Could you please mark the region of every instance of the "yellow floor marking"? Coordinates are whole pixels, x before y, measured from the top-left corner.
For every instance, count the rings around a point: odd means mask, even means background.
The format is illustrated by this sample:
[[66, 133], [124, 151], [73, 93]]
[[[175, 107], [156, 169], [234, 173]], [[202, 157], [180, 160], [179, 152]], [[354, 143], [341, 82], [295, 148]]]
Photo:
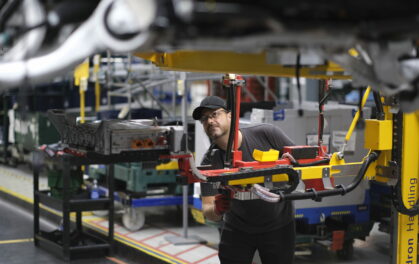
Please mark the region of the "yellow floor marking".
[[29, 238], [27, 239], [22, 239], [10, 240], [6, 240], [0, 241], [0, 244], [7, 244], [20, 243], [29, 242], [33, 242], [33, 238]]
[[0, 191], [16, 197], [27, 202], [31, 204], [33, 204], [33, 199], [31, 199], [25, 196], [13, 191], [7, 189], [1, 186], [0, 187]]
[[[132, 240], [126, 237], [118, 238], [119, 234], [116, 234], [115, 240], [129, 246], [137, 249], [168, 263], [187, 263], [179, 260], [177, 260], [174, 262], [170, 260], [171, 256], [166, 254], [162, 252], [158, 252], [159, 255], [153, 253], [154, 249], [150, 248], [143, 244], [142, 243], [143, 248], [134, 244], [139, 241]], [[90, 216], [90, 219], [82, 219], [83, 223], [97, 231], [104, 233], [106, 233], [108, 229], [97, 224], [90, 222], [100, 219], [104, 219], [103, 217], [93, 216], [92, 212], [86, 211], [81, 214], [84, 216]], [[1, 186], [0, 187], [0, 191], [16, 197], [29, 203], [33, 204], [33, 200], [26, 197], [22, 195], [20, 195]], [[55, 215], [62, 216], [62, 213], [50, 208], [40, 204], [40, 208], [41, 208]], [[0, 241], [0, 244], [27, 242], [33, 241], [33, 238], [16, 242], [12, 242]], [[75, 221], [75, 214], [74, 212], [70, 214], [71, 220]], [[115, 262], [118, 264], [126, 264], [128, 263], [122, 262]], [[114, 260], [108, 259], [114, 261], [119, 261], [121, 260], [113, 259]], [[129, 242], [123, 240], [127, 239]]]
[[[33, 204], [33, 199], [28, 198], [25, 196], [15, 192], [7, 189], [1, 186], [0, 187], [0, 192], [3, 192], [15, 197], [19, 199], [27, 202], [31, 204]], [[53, 214], [60, 216], [62, 216], [62, 213], [60, 212], [43, 205], [44, 204], [40, 204], [40, 208], [41, 208]], [[92, 212], [88, 211], [83, 211], [82, 214], [82, 216], [91, 216], [92, 214]], [[75, 219], [75, 217], [76, 213], [73, 212], [69, 215], [71, 215], [71, 217]]]
[[[186, 264], [188, 262], [184, 262], [178, 259], [171, 261], [172, 256], [167, 254], [163, 252], [157, 251], [153, 248], [139, 242], [124, 235], [120, 234], [116, 232], [115, 235], [114, 239], [117, 241], [122, 243], [126, 245], [137, 249], [147, 254], [157, 258], [164, 261], [168, 263], [172, 263], [177, 264], [182, 263]], [[87, 227], [89, 227], [96, 231], [101, 232], [99, 233], [105, 234], [109, 231], [108, 230], [107, 228], [99, 224], [94, 222], [94, 219], [85, 219], [87, 220], [83, 220], [86, 224], [87, 222]], [[100, 219], [106, 220], [104, 218], [100, 217]], [[136, 243], [141, 243], [137, 245]]]

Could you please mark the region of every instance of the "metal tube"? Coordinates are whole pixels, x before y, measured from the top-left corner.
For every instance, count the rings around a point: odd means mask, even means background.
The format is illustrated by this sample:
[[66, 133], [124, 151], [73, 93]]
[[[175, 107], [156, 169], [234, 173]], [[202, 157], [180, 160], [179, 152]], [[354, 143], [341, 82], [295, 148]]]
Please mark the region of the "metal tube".
[[[354, 118], [347, 133], [345, 137], [345, 141], [348, 142], [350, 138], [358, 120], [360, 116], [360, 111], [358, 110], [354, 117]], [[368, 97], [372, 87], [368, 86], [367, 90], [366, 90], [362, 99], [361, 107], [364, 107], [366, 103]]]
[[[344, 156], [344, 152], [348, 142], [349, 142], [350, 139], [353, 131], [354, 130], [360, 116], [360, 110], [358, 110], [355, 115], [349, 128], [347, 134], [346, 134], [344, 143], [341, 148], [341, 149], [338, 154], [338, 156], [341, 160]], [[366, 90], [362, 99], [361, 106], [360, 108], [362, 109], [364, 107], [368, 97], [371, 90], [371, 88], [369, 85]]]
[[183, 233], [183, 237], [187, 238], [188, 236], [188, 185], [183, 185], [182, 188], [182, 202], [183, 208], [182, 213]]
[[[180, 79], [183, 80], [184, 90], [182, 100], [182, 122], [184, 131], [183, 132], [184, 146], [183, 151], [188, 151], [188, 135], [187, 112], [187, 102], [188, 86], [186, 82], [186, 73], [181, 73]], [[182, 186], [182, 215], [183, 233], [183, 237], [186, 238], [188, 237], [188, 185], [186, 184]]]
[[[234, 134], [235, 132], [234, 139], [234, 151], [238, 151], [239, 131], [239, 124], [240, 112], [241, 94], [241, 90], [242, 86], [240, 85], [236, 85], [235, 98], [235, 127]], [[235, 161], [233, 156], [233, 165]], [[242, 76], [238, 76], [238, 78]]]

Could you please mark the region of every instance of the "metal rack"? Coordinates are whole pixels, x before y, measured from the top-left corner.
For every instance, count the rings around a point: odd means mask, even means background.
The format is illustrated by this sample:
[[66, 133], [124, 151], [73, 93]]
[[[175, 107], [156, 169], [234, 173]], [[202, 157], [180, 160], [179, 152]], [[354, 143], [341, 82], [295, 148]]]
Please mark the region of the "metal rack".
[[[35, 245], [43, 248], [67, 260], [78, 258], [87, 257], [103, 256], [104, 253], [112, 254], [114, 235], [114, 163], [123, 162], [132, 162], [140, 160], [147, 161], [157, 160], [160, 155], [168, 154], [166, 150], [141, 150], [143, 151], [122, 152], [119, 154], [105, 155], [89, 152], [85, 155], [81, 157], [68, 154], [63, 154], [50, 157], [43, 152], [37, 151], [34, 155], [33, 169], [34, 183], [33, 187], [34, 193], [34, 241]], [[70, 167], [75, 166], [89, 165], [87, 164], [109, 164], [107, 174], [107, 185], [110, 195], [106, 198], [93, 199], [83, 198], [75, 198], [70, 195]], [[63, 184], [62, 200], [51, 196], [48, 190], [39, 190], [39, 176], [44, 164], [51, 163], [62, 170]], [[82, 211], [107, 210], [109, 211], [108, 219], [109, 223], [107, 236], [103, 238], [83, 230], [82, 225]], [[62, 230], [53, 236], [51, 233], [45, 232], [40, 229], [40, 203], [56, 210], [62, 211]], [[76, 226], [75, 233], [71, 234], [70, 221], [70, 212], [76, 212]]]

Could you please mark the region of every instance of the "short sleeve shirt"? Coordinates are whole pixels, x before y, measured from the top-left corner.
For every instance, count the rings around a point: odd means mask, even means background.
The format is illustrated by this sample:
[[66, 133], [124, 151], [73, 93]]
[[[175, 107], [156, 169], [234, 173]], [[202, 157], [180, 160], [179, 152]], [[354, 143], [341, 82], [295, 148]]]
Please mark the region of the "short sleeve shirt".
[[[259, 233], [268, 232], [280, 228], [293, 220], [294, 214], [293, 204], [289, 201], [277, 203], [270, 203], [259, 199], [255, 200], [243, 200], [232, 199], [231, 210], [224, 215], [224, 221], [227, 226], [249, 233]], [[244, 161], [254, 161], [252, 154], [254, 149], [265, 151], [272, 149], [282, 151], [284, 146], [290, 146], [294, 144], [285, 134], [281, 129], [269, 124], [259, 124], [248, 127], [240, 128], [242, 135], [242, 143], [239, 149], [242, 151], [242, 156]], [[226, 153], [215, 145], [211, 145], [204, 157], [201, 165], [207, 165], [211, 164], [214, 168], [223, 168], [223, 163]], [[211, 183], [201, 183], [201, 196], [212, 196], [218, 193], [218, 190], [214, 189]]]

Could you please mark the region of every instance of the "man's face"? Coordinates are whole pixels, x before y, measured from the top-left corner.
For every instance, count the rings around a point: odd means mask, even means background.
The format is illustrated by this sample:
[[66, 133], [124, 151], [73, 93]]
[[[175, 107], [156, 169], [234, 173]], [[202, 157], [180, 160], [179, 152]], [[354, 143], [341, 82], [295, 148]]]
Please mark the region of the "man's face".
[[231, 113], [229, 113], [222, 108], [217, 109], [207, 109], [203, 110], [200, 121], [203, 125], [205, 131], [208, 136], [213, 140], [218, 138], [229, 133], [230, 124], [231, 120]]

